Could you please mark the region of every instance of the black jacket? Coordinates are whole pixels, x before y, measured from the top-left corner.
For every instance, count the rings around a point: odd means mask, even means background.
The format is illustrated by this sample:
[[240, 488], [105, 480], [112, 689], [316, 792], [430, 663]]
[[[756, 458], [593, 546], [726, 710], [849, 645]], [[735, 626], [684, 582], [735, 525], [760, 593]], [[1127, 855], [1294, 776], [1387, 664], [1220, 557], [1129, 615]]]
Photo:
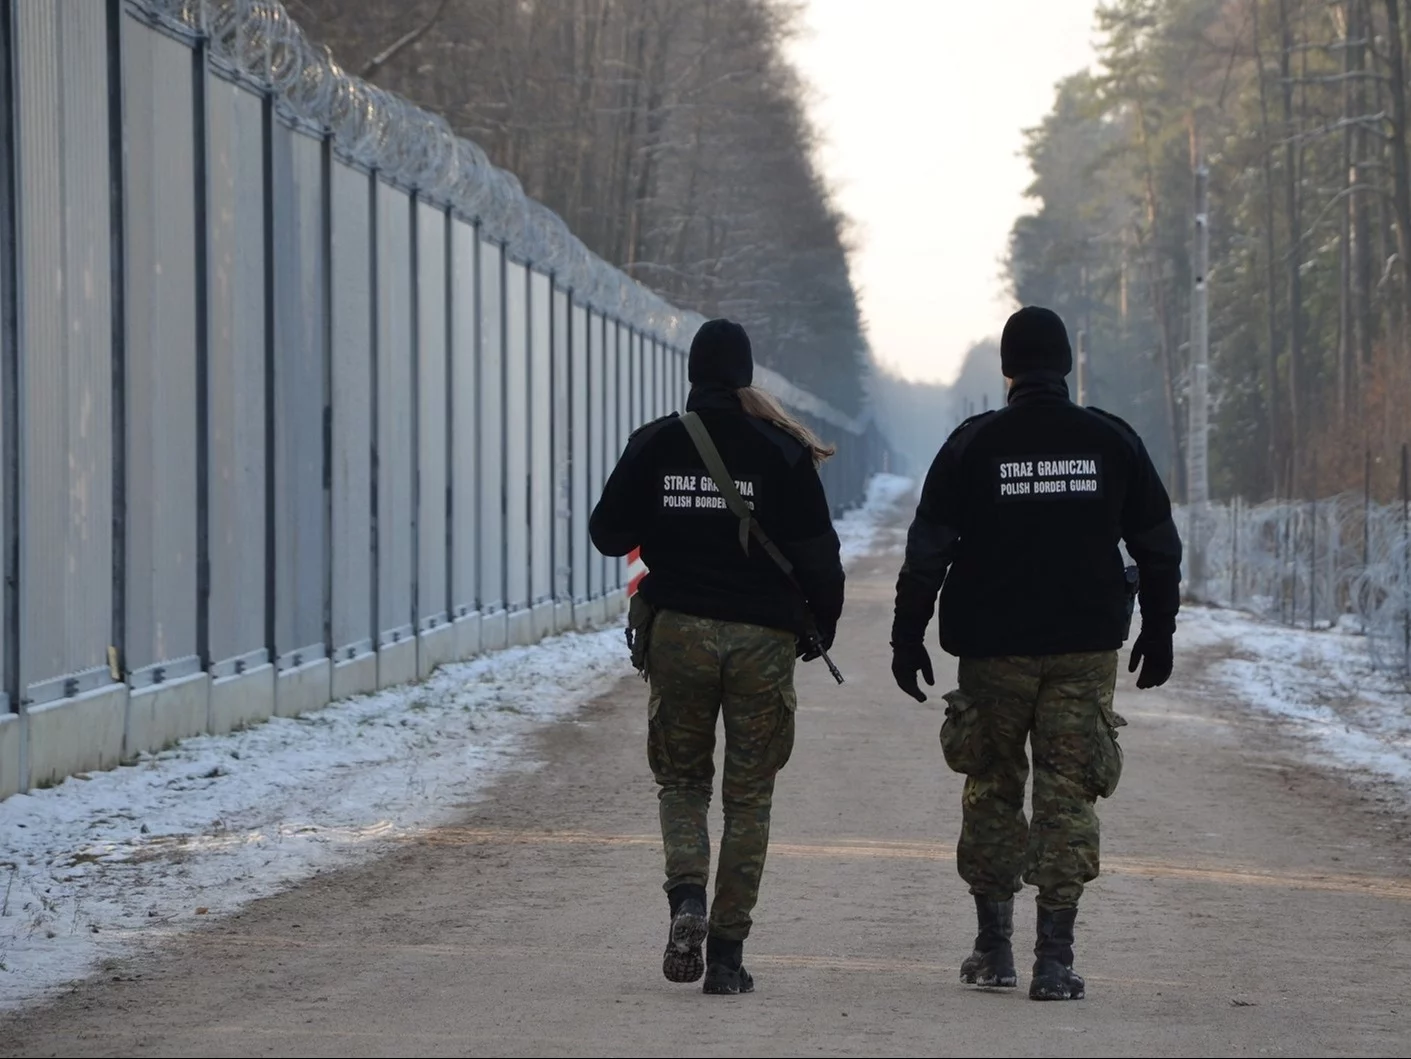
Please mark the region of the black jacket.
[[892, 642], [920, 642], [941, 594], [941, 646], [960, 657], [1028, 656], [1112, 650], [1122, 646], [1126, 624], [1126, 590], [1120, 540], [1140, 570], [1140, 604], [1144, 631], [1173, 633], [1179, 605], [1181, 547], [1166, 492], [1138, 434], [1116, 416], [1072, 404], [1064, 381], [1056, 375], [1016, 381], [1006, 408], [968, 419], [948, 438], [929, 471], [909, 534], [905, 561], [898, 582]]
[[[654, 606], [703, 617], [754, 624], [802, 633], [802, 602], [779, 568], [752, 539], [748, 557], [739, 544], [739, 521], [726, 509], [686, 429], [674, 413], [643, 426], [632, 435], [591, 517], [589, 529], [594, 545], [607, 556], [623, 556], [639, 545], [648, 571], [638, 590]], [[784, 430], [745, 414], [732, 391], [697, 387], [691, 394], [686, 408], [698, 413], [763, 529], [793, 563], [824, 642], [830, 641], [841, 611], [844, 579], [838, 538], [832, 525], [826, 496], [808, 450]]]

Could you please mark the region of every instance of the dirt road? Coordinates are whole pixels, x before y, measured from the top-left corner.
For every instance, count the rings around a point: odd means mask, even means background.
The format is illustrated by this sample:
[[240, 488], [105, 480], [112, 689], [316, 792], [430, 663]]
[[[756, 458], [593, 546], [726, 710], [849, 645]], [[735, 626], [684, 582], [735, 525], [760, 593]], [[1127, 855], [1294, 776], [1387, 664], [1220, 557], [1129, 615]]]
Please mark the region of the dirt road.
[[[801, 677], [797, 754], [779, 782], [769, 867], [747, 958], [759, 990], [752, 997], [714, 998], [659, 977], [664, 925], [654, 791], [644, 760], [645, 691], [632, 680], [539, 737], [540, 769], [508, 777], [459, 827], [429, 832], [364, 869], [322, 877], [105, 974], [54, 1005], [0, 1026], [0, 1055], [406, 1056], [503, 1055], [1405, 1055], [1411, 1052], [1411, 864], [1405, 842], [1340, 782], [1299, 768], [1267, 724], [1185, 690], [1120, 694], [1128, 768], [1116, 797], [1102, 804], [1105, 871], [1079, 913], [1078, 967], [1090, 984], [1085, 1002], [1035, 1005], [1020, 991], [980, 992], [958, 984], [957, 968], [973, 937], [972, 903], [953, 870], [960, 778], [945, 771], [937, 742], [938, 696], [919, 708], [890, 682], [886, 641], [895, 557], [871, 561], [853, 574], [837, 659], [850, 681], [837, 689], [816, 664]], [[1025, 986], [1033, 919], [1031, 891], [1018, 903], [1016, 941]], [[953, 664], [940, 660], [937, 692], [955, 677]]]

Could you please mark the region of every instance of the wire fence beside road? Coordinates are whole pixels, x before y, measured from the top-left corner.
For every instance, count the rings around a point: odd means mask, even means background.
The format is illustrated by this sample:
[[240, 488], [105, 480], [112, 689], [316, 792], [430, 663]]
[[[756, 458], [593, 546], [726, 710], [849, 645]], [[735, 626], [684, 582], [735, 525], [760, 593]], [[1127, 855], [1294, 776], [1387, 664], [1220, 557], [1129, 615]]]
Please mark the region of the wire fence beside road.
[[1278, 500], [1257, 504], [1213, 501], [1200, 516], [1189, 506], [1178, 510], [1178, 522], [1188, 543], [1187, 594], [1194, 600], [1244, 610], [1286, 625], [1315, 629], [1335, 626], [1364, 634], [1373, 665], [1411, 680], [1411, 490], [1408, 486], [1408, 452], [1402, 447], [1399, 497], [1390, 503], [1374, 500], [1369, 489], [1311, 500]]

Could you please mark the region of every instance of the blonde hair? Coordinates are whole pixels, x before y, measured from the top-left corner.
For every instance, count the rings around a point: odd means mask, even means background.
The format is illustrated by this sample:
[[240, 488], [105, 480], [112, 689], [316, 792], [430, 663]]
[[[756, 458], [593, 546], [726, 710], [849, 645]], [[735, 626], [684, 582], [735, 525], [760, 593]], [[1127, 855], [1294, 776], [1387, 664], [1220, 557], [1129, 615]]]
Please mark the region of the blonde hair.
[[816, 468], [836, 453], [836, 446], [823, 442], [805, 425], [787, 413], [779, 402], [767, 392], [754, 386], [748, 386], [735, 391], [746, 414], [769, 422], [789, 434], [808, 450]]

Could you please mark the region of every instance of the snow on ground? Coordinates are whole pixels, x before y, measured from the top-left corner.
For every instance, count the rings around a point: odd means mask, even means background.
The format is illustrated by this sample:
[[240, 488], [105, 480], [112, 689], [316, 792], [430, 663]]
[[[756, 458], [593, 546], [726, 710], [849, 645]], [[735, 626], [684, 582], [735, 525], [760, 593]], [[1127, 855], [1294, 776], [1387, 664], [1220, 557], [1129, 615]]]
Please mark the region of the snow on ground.
[[569, 635], [443, 668], [426, 682], [347, 700], [297, 719], [278, 719], [226, 736], [195, 737], [130, 766], [91, 774], [0, 802], [0, 1010], [13, 1007], [118, 959], [137, 942], [185, 929], [328, 868], [345, 866], [421, 829], [454, 819], [503, 770], [519, 765], [523, 737], [539, 722], [565, 716], [631, 671], [622, 631]]
[[[1312, 631], [1284, 626], [1229, 610], [1193, 608], [1182, 611], [1177, 638], [1178, 652], [1197, 650], [1211, 661], [1206, 669], [1185, 680], [1216, 686], [1229, 697], [1274, 718], [1300, 742], [1309, 758], [1321, 764], [1393, 782], [1404, 800], [1411, 801], [1411, 694], [1399, 678], [1372, 668], [1365, 639], [1345, 629]], [[1177, 680], [1182, 681], [1178, 656]]]
[[[912, 501], [916, 485], [911, 479], [891, 474], [877, 474], [869, 481], [866, 498], [862, 506], [846, 513], [834, 522], [840, 539], [844, 564], [849, 564], [872, 552], [877, 535], [883, 527], [898, 520], [897, 509]], [[911, 519], [908, 511], [906, 521]]]
[[[538, 723], [565, 717], [631, 671], [620, 627], [563, 637], [441, 668], [429, 681], [343, 701], [298, 719], [278, 719], [226, 736], [200, 736], [112, 771], [92, 773], [0, 802], [0, 1011], [40, 997], [97, 968], [112, 967], [137, 945], [230, 912], [319, 872], [370, 857], [423, 829], [454, 820], [504, 770], [524, 766], [522, 742]], [[837, 520], [845, 563], [863, 557], [914, 487], [908, 479], [883, 474], [870, 483], [865, 505]]]

